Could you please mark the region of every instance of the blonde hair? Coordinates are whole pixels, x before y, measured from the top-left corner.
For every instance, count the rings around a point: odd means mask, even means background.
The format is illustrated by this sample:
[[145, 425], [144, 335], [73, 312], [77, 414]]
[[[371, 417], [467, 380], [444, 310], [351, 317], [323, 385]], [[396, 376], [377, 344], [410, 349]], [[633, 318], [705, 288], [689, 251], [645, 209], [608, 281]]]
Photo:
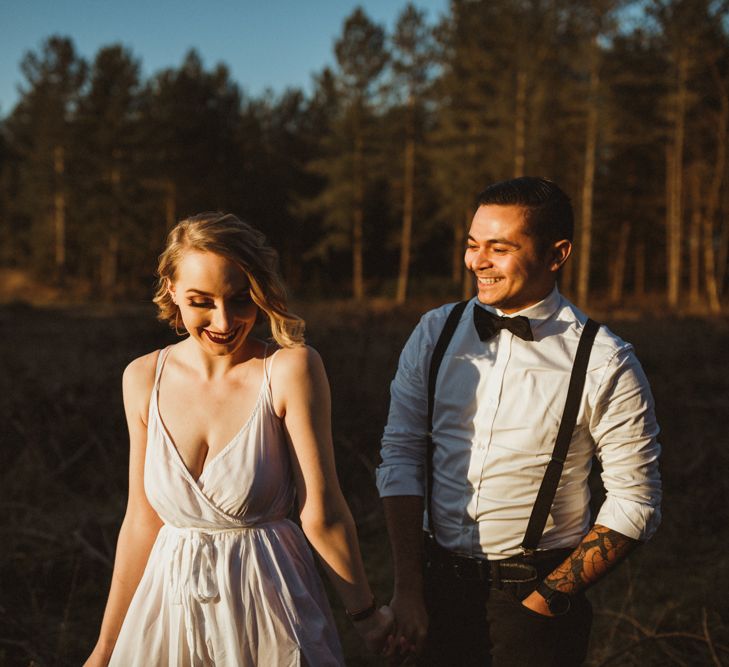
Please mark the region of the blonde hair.
[[169, 282], [175, 282], [177, 268], [184, 254], [189, 251], [212, 252], [228, 259], [243, 270], [249, 280], [251, 299], [268, 318], [273, 339], [283, 347], [292, 347], [304, 344], [304, 321], [288, 311], [285, 288], [278, 271], [278, 256], [275, 250], [268, 245], [262, 233], [233, 215], [217, 212], [206, 212], [181, 220], [168, 234], [165, 249], [159, 257], [157, 272], [157, 286], [153, 300], [159, 309], [158, 318], [174, 328], [179, 316], [178, 306], [174, 303], [168, 288]]

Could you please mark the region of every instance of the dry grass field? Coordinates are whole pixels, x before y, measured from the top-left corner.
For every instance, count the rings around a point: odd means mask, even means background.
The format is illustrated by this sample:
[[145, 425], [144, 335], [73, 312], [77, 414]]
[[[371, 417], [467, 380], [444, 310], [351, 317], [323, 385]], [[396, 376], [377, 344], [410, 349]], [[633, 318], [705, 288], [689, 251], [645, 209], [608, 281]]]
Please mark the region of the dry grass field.
[[[146, 306], [58, 309], [15, 305], [0, 308], [3, 344], [0, 350], [0, 665], [79, 666], [95, 641], [110, 577], [116, 536], [125, 504], [127, 443], [120, 388], [121, 372], [131, 358], [174, 341], [175, 336], [154, 321], [154, 312]], [[654, 391], [663, 434], [664, 522], [657, 536], [590, 594], [597, 612], [589, 665], [729, 665], [729, 438], [729, 319], [653, 318], [608, 321], [613, 330], [635, 344]], [[387, 600], [390, 584], [389, 550], [373, 481], [380, 435], [386, 415], [389, 385], [401, 346], [418, 318], [420, 309], [321, 304], [300, 306], [309, 323], [309, 340], [325, 359], [333, 391], [335, 443], [340, 480], [358, 522], [365, 561], [380, 599]], [[334, 601], [350, 665], [378, 664], [361, 656], [361, 648]]]

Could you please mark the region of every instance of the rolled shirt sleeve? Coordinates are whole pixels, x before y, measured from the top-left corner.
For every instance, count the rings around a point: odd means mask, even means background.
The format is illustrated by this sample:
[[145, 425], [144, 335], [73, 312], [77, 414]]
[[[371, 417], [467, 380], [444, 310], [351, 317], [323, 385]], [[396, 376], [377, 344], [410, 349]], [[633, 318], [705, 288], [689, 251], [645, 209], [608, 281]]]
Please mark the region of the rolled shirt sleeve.
[[655, 416], [653, 399], [647, 379], [630, 345], [619, 348], [608, 362], [603, 380], [597, 390], [595, 405], [590, 424], [590, 431], [596, 445], [596, 454], [602, 466], [602, 478], [606, 493], [606, 497], [595, 522], [636, 540], [647, 540], [653, 535], [661, 521], [660, 505], [662, 496], [661, 481], [658, 465], [661, 447], [657, 440], [659, 430]]
[[409, 338], [402, 351], [395, 377], [390, 386], [391, 397], [388, 421], [383, 435], [381, 452], [382, 462], [375, 473], [378, 492], [381, 497], [404, 495], [425, 496], [425, 465], [427, 453], [427, 375], [425, 369], [425, 361], [430, 359], [433, 342], [430, 333], [430, 320], [439, 313], [440, 309], [424, 316]]

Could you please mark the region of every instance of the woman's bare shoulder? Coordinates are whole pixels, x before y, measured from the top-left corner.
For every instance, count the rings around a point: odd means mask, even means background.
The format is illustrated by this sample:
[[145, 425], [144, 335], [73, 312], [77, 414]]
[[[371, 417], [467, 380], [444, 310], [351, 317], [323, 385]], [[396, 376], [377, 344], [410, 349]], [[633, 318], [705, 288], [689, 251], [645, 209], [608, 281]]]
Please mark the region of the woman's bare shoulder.
[[290, 400], [310, 400], [305, 397], [323, 396], [327, 390], [328, 384], [322, 360], [318, 352], [310, 346], [298, 346], [287, 348], [281, 348], [276, 351], [271, 374], [271, 384], [276, 414], [282, 417], [286, 414], [288, 405]]
[[141, 398], [148, 397], [154, 384], [155, 373], [158, 357], [163, 352], [159, 349], [136, 358], [128, 364], [124, 371], [122, 382], [125, 396], [132, 398], [137, 397]]
[[280, 348], [275, 353], [275, 363], [273, 367], [273, 373], [289, 379], [302, 378], [307, 376], [314, 372], [323, 370], [323, 363], [320, 355], [313, 347], [306, 345]]

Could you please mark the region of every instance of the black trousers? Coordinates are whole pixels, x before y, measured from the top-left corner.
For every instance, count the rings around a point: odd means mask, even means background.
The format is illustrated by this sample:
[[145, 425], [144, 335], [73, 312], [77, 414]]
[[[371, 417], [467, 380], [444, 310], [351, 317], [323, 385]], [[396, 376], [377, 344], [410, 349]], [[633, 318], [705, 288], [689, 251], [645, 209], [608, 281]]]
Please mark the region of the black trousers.
[[[575, 667], [583, 664], [587, 651], [592, 618], [591, 606], [583, 593], [574, 597], [570, 611], [563, 616], [547, 617], [532, 611], [520, 603], [536, 588], [540, 580], [523, 583], [503, 583], [494, 588], [488, 582], [458, 578], [452, 570], [426, 566], [425, 577], [426, 604], [429, 616], [429, 628], [425, 651], [417, 664], [432, 667]], [[541, 578], [551, 571], [562, 561], [563, 556], [536, 563]]]

